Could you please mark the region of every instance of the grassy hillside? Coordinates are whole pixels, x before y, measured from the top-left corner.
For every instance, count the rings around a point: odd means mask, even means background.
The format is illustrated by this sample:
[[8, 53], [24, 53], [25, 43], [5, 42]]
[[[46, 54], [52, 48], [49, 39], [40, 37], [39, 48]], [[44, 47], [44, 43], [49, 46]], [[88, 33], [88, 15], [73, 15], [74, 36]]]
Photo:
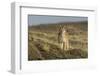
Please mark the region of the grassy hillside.
[[[29, 26], [28, 31], [28, 60], [45, 60], [50, 59], [48, 60], [53, 59], [70, 59], [83, 58], [87, 58], [88, 56], [88, 46], [87, 48], [88, 42], [88, 26], [87, 22], [72, 22], [70, 23], [63, 23], [49, 24], [45, 24], [37, 25]], [[65, 26], [66, 30], [69, 34], [70, 45], [70, 49], [66, 51], [67, 50], [61, 50], [59, 46], [58, 39], [58, 32], [60, 25]]]

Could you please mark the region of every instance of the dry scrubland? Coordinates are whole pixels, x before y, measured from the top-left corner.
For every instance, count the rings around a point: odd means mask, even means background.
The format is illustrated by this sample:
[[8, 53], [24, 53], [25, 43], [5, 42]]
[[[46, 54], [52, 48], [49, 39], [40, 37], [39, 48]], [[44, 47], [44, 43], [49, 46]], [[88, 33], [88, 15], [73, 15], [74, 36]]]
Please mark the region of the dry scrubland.
[[[28, 60], [46, 60], [50, 59], [48, 60], [55, 59], [72, 59], [87, 58], [88, 56], [88, 46], [87, 48], [88, 42], [88, 26], [87, 22], [74, 22], [72, 23], [63, 23], [49, 24], [45, 24], [30, 26], [28, 28]], [[58, 32], [60, 25], [61, 25], [65, 26], [68, 33], [69, 33], [70, 49], [68, 50], [61, 50], [59, 46], [58, 39], [57, 40], [58, 36]]]

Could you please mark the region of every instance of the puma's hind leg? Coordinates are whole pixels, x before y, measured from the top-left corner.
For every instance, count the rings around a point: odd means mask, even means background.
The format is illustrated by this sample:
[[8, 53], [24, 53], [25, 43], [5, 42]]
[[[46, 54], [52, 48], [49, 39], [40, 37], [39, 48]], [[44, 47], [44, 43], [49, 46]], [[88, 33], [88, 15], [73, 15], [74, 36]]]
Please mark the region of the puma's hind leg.
[[60, 48], [63, 49], [63, 43], [60, 43]]

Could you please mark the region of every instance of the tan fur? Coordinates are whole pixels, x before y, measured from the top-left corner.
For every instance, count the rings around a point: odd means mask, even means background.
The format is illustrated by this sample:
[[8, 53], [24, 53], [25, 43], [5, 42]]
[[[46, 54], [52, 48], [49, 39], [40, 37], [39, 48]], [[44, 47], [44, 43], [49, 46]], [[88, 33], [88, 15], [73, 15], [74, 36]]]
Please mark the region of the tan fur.
[[58, 35], [58, 39], [61, 49], [65, 50], [69, 50], [69, 39], [68, 32], [66, 32], [65, 27], [61, 27], [60, 25], [60, 29]]

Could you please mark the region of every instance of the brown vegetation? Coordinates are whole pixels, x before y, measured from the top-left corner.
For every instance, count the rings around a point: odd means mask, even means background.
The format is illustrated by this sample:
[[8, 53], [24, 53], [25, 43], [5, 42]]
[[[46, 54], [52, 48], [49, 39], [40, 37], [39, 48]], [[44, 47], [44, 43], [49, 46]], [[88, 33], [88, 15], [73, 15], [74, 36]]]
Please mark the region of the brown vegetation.
[[[30, 26], [28, 29], [28, 60], [46, 60], [50, 59], [48, 60], [53, 59], [70, 59], [83, 58], [87, 58], [88, 56], [88, 46], [87, 48], [88, 42], [88, 29], [87, 31], [88, 27], [87, 22], [77, 22], [73, 23], [66, 23], [50, 24], [45, 24]], [[61, 25], [65, 26], [66, 29], [69, 34], [70, 45], [70, 49], [66, 51], [67, 50], [61, 50], [60, 46], [59, 48], [58, 38], [57, 40], [59, 25]]]

